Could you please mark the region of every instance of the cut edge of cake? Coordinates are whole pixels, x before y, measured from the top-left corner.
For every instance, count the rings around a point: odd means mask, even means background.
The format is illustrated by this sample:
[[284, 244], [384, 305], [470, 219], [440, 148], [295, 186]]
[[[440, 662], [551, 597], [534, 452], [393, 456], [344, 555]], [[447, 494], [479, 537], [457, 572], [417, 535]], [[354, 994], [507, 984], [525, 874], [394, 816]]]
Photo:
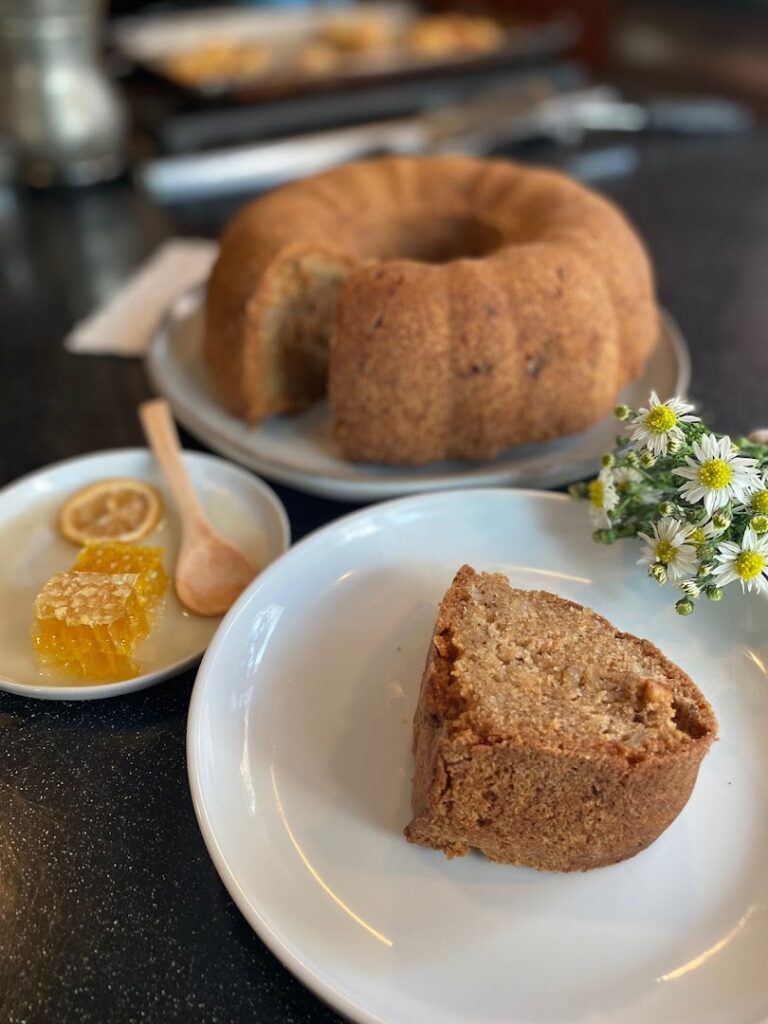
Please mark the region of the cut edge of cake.
[[[689, 798], [701, 760], [718, 733], [713, 710], [690, 678], [649, 642], [621, 632], [591, 610], [547, 592], [514, 590], [502, 574], [479, 574], [466, 564], [460, 569], [442, 601], [430, 647], [414, 722], [413, 819], [404, 831], [409, 841], [443, 850], [449, 857], [466, 854], [473, 846], [494, 860], [553, 870], [582, 870], [625, 859], [651, 843], [677, 816]], [[517, 663], [499, 673], [484, 690], [478, 683], [478, 665], [466, 664], [466, 609], [482, 608], [482, 600], [534, 605], [572, 629], [582, 624], [617, 654], [614, 677], [600, 707], [594, 710], [595, 733], [576, 736], [579, 724], [591, 722], [592, 708], [575, 711], [564, 703], [579, 687], [565, 673], [550, 686], [537, 677], [535, 664]], [[515, 685], [510, 677], [516, 677], [518, 687], [533, 690], [526, 697], [529, 708], [543, 707], [550, 721], [511, 721], [507, 689]], [[636, 703], [611, 717], [609, 697], [621, 702], [623, 685]], [[580, 649], [577, 644], [567, 648], [567, 637], [554, 646], [557, 651], [569, 650], [573, 660], [590, 661]], [[622, 660], [639, 665], [622, 679]], [[587, 697], [600, 693], [587, 678]], [[494, 624], [489, 624], [486, 642], [492, 646]], [[563, 707], [563, 721], [552, 714]]]

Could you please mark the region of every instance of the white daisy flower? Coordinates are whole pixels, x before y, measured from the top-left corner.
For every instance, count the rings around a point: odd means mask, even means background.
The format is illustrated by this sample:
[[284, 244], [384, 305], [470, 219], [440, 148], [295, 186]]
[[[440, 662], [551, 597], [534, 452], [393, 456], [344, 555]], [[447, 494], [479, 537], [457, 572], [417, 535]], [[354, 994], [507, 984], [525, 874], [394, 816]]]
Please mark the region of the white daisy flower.
[[714, 434], [706, 434], [692, 446], [695, 458], [686, 458], [686, 467], [674, 469], [673, 473], [687, 480], [681, 488], [681, 496], [691, 504], [702, 502], [709, 516], [729, 502], [744, 502], [749, 493], [759, 487], [759, 476], [756, 469], [756, 460], [738, 455], [727, 435], [718, 439]]
[[[624, 494], [630, 486], [637, 485], [643, 482], [644, 478], [639, 470], [631, 466], [621, 466], [612, 468], [612, 477], [614, 485], [620, 494]], [[658, 504], [661, 493], [647, 486], [635, 493], [634, 498], [643, 504]]]
[[644, 489], [636, 495], [636, 500], [643, 505], [658, 505], [663, 496], [662, 492], [651, 488]]
[[768, 481], [764, 475], [761, 475], [757, 486], [758, 488], [748, 495], [745, 506], [752, 514], [758, 514], [763, 515], [768, 514]]
[[725, 542], [719, 545], [716, 557], [717, 564], [713, 573], [717, 580], [717, 584], [721, 587], [737, 580], [741, 582], [743, 591], [768, 592], [768, 535], [758, 535], [748, 528], [744, 533], [741, 545], [734, 542]]
[[633, 419], [629, 435], [636, 448], [646, 447], [656, 456], [667, 455], [669, 443], [672, 439], [678, 444], [684, 440], [684, 435], [678, 423], [696, 421], [697, 417], [690, 414], [694, 407], [675, 396], [662, 404], [655, 391], [651, 391], [649, 408], [641, 408]]
[[723, 529], [718, 528], [712, 520], [707, 520], [706, 522], [690, 527], [689, 540], [697, 546], [705, 544], [713, 540], [723, 532]]
[[637, 534], [646, 542], [646, 549], [637, 563], [652, 566], [659, 563], [665, 567], [669, 580], [674, 581], [694, 574], [697, 566], [697, 558], [695, 546], [689, 539], [689, 525], [672, 517], [665, 517], [653, 524], [653, 537], [641, 532]]
[[630, 486], [638, 484], [642, 482], [643, 478], [642, 474], [636, 469], [630, 466], [615, 467], [612, 471], [612, 477], [615, 487], [620, 491], [624, 491]]
[[614, 485], [612, 473], [609, 469], [602, 469], [597, 478], [588, 483], [588, 496], [590, 503], [590, 515], [594, 524], [599, 528], [610, 528], [612, 524], [607, 513], [615, 508], [618, 503], [618, 494]]

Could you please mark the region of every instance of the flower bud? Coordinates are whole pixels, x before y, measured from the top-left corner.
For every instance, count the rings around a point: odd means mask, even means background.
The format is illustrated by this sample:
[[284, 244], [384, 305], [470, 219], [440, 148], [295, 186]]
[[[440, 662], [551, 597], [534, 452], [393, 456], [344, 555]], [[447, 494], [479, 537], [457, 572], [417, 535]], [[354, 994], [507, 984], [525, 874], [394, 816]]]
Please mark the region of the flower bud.
[[710, 562], [703, 562], [699, 567], [697, 572], [697, 576], [702, 579], [712, 574], [714, 570], [714, 564]]
[[731, 515], [724, 509], [715, 513], [712, 518], [712, 525], [719, 531], [726, 531], [731, 524]]
[[678, 438], [673, 436], [667, 439], [667, 453], [670, 455], [674, 455], [679, 453], [682, 447], [682, 441]]
[[677, 511], [677, 506], [672, 502], [667, 500], [662, 502], [658, 507], [658, 512], [660, 517], [669, 517], [674, 516]]
[[612, 544], [616, 539], [616, 535], [613, 530], [605, 529], [598, 530], [593, 533], [593, 540], [598, 543], [607, 544], [605, 545]]
[[692, 599], [699, 597], [701, 590], [694, 580], [684, 580], [679, 585], [679, 589], [688, 597]]
[[721, 600], [723, 596], [723, 592], [721, 588], [714, 586], [706, 588], [704, 592], [707, 598], [712, 601], [716, 602]]
[[607, 453], [601, 458], [601, 463], [604, 468], [610, 468], [614, 466], [615, 462], [615, 458], [612, 453]]
[[703, 563], [708, 561], [715, 555], [715, 548], [713, 544], [709, 543], [705, 543], [697, 546], [696, 551], [697, 556]]
[[660, 585], [663, 585], [667, 582], [668, 574], [666, 566], [662, 562], [657, 562], [648, 567], [648, 575]]
[[647, 449], [641, 453], [639, 457], [639, 462], [642, 467], [647, 468], [651, 468], [655, 465], [657, 460], [655, 455], [651, 451]]
[[752, 517], [749, 524], [750, 528], [757, 534], [763, 534], [768, 532], [768, 515], [764, 514], [759, 514]]
[[675, 605], [675, 609], [678, 614], [684, 616], [690, 615], [694, 609], [694, 603], [688, 598], [681, 598]]
[[633, 413], [632, 409], [625, 404], [620, 404], [615, 408], [614, 413], [615, 417], [621, 421], [625, 421], [631, 417]]
[[625, 457], [627, 463], [632, 466], [637, 466], [640, 461], [637, 451], [629, 451]]

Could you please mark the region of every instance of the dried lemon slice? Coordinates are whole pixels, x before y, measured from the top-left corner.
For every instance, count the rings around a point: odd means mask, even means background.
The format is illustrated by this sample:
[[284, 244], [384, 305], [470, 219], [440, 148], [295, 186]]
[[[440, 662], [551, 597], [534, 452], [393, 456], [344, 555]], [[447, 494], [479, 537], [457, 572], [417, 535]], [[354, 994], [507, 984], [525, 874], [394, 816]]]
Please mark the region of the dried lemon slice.
[[162, 517], [164, 509], [161, 496], [155, 488], [141, 480], [125, 478], [103, 480], [88, 486], [72, 495], [60, 510], [58, 523], [60, 532], [66, 539], [78, 544], [85, 544], [100, 541], [113, 541], [134, 542], [142, 539], [155, 529]]

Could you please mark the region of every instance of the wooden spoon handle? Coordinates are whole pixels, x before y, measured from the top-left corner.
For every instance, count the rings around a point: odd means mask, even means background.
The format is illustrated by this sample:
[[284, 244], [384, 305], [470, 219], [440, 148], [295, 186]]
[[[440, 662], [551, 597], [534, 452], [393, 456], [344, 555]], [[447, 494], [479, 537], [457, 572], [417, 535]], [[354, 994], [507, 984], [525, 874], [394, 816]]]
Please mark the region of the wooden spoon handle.
[[139, 407], [139, 418], [145, 435], [154, 455], [158, 462], [176, 502], [182, 523], [191, 525], [194, 520], [204, 520], [205, 516], [184, 464], [177, 430], [167, 401], [159, 398], [142, 403]]

